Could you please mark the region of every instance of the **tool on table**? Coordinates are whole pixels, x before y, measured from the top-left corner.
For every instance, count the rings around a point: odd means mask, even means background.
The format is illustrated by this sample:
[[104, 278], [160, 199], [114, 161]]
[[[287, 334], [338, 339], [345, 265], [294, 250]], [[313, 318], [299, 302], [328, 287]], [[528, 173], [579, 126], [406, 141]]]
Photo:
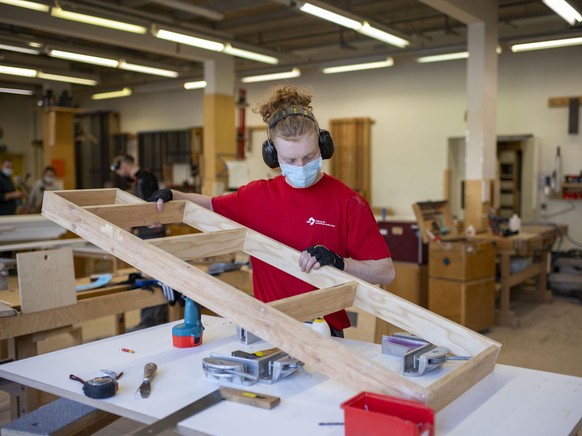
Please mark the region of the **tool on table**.
[[271, 409], [280, 403], [279, 397], [225, 387], [224, 386], [200, 398], [154, 423], [140, 429], [132, 434], [137, 435], [151, 435], [158, 434], [164, 431], [172, 428], [182, 421], [224, 400], [235, 402], [265, 409]]
[[118, 388], [117, 380], [124, 374], [122, 372], [118, 374], [113, 371], [107, 370], [100, 370], [104, 375], [86, 381], [72, 374], [68, 375], [70, 379], [83, 383], [83, 392], [87, 397], [95, 399], [102, 399], [114, 396]]
[[151, 382], [156, 375], [157, 367], [156, 363], [147, 363], [144, 367], [144, 373], [143, 380], [141, 384], [138, 388], [135, 395], [136, 398], [149, 398], [151, 391]]
[[201, 321], [201, 314], [197, 303], [193, 300], [185, 296], [184, 322], [176, 325], [172, 328], [172, 334], [173, 346], [181, 348], [195, 347], [202, 344], [204, 328]]
[[396, 333], [391, 336], [382, 336], [382, 353], [396, 356], [403, 357], [403, 374], [406, 376], [421, 376], [436, 369], [441, 367], [447, 360], [469, 360], [471, 357], [449, 355], [448, 349], [437, 346], [415, 336], [404, 333]]
[[207, 378], [218, 381], [244, 385], [251, 385], [259, 382], [269, 384], [274, 383], [298, 371], [309, 377], [311, 376], [303, 367], [303, 363], [284, 352], [276, 348], [260, 351], [252, 353], [245, 352], [241, 350], [234, 351], [230, 356], [216, 353], [211, 353], [210, 357], [204, 358], [202, 363], [204, 372]]
[[249, 345], [259, 341], [262, 340], [262, 339], [250, 332], [245, 329], [244, 328], [237, 325], [236, 329], [237, 331], [237, 335], [239, 339], [240, 342], [245, 345]]

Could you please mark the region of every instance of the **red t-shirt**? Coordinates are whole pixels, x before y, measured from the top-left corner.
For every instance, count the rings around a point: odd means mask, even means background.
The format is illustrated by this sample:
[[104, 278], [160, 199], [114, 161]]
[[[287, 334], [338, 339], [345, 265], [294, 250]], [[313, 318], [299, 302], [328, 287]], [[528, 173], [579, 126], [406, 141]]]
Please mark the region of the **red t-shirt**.
[[[338, 180], [325, 174], [316, 184], [306, 188], [294, 188], [288, 184], [283, 176], [278, 176], [272, 179], [254, 181], [240, 188], [237, 192], [212, 198], [212, 206], [214, 211], [243, 225], [297, 250], [302, 251], [313, 245], [323, 245], [341, 256], [359, 260], [376, 260], [390, 257], [389, 249], [378, 229], [376, 221], [368, 204], [361, 196]], [[268, 302], [304, 293], [316, 289], [310, 284], [288, 274], [256, 258], [252, 258], [254, 296], [264, 302]], [[335, 329], [344, 329], [351, 325], [344, 310], [325, 316], [326, 321]]]

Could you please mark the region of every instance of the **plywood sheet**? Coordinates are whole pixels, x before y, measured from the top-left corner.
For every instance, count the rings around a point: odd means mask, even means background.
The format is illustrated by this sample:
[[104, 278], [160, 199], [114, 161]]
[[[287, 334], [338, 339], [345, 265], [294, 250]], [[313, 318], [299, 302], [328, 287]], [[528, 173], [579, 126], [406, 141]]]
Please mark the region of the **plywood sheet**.
[[22, 313], [29, 313], [76, 304], [75, 280], [72, 249], [69, 247], [59, 249], [17, 254], [17, 265], [21, 307]]

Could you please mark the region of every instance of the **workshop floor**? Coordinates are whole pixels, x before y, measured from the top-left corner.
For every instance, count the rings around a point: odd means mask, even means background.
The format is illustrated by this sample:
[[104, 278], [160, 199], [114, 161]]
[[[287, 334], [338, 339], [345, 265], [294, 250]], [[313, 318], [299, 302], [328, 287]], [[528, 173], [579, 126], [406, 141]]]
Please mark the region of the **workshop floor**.
[[[495, 326], [483, 334], [503, 344], [497, 363], [582, 377], [582, 305], [579, 301], [556, 297], [550, 305], [517, 301], [514, 307], [521, 320], [521, 325], [517, 328]], [[113, 334], [113, 318], [109, 317], [83, 324], [83, 336], [87, 342]], [[124, 435], [136, 429], [139, 424], [127, 419], [120, 419], [96, 434], [101, 436]], [[10, 421], [9, 395], [0, 390], [0, 427]], [[58, 340], [45, 341], [46, 351], [67, 346], [70, 339], [65, 337]], [[127, 314], [127, 326], [135, 325], [139, 319], [139, 312]], [[582, 429], [577, 435], [582, 436]]]

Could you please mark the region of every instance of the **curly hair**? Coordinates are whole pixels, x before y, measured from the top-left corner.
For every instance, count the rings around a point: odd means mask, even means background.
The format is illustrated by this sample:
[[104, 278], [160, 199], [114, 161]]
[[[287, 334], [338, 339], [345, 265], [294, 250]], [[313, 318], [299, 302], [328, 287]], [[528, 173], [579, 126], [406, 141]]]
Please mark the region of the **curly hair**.
[[[279, 85], [272, 88], [265, 100], [257, 104], [257, 106], [252, 111], [261, 115], [264, 122], [268, 124], [273, 118], [277, 114], [291, 107], [295, 106], [312, 111], [311, 103], [312, 97], [310, 92], [292, 85]], [[270, 128], [268, 133], [270, 137], [296, 138], [301, 137], [307, 133], [319, 133], [317, 122], [305, 116], [289, 116], [280, 121], [274, 126]]]

